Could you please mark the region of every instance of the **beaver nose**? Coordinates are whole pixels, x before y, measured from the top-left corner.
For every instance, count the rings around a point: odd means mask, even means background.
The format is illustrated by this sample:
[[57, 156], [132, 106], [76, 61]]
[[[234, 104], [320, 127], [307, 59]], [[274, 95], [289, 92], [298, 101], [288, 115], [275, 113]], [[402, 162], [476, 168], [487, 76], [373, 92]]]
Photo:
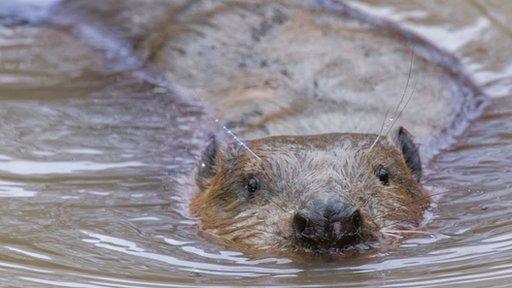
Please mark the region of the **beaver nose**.
[[362, 219], [360, 211], [351, 205], [340, 202], [321, 206], [315, 205], [314, 209], [308, 208], [303, 209], [296, 213], [293, 219], [293, 231], [297, 240], [317, 246], [332, 248], [335, 247], [342, 247], [346, 246], [354, 241], [360, 232], [362, 227]]

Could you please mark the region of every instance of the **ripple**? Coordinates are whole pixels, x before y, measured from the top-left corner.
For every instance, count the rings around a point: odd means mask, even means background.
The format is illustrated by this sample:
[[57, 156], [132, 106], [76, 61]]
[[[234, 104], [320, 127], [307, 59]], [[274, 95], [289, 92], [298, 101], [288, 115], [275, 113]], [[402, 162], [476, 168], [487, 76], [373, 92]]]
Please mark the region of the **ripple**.
[[8, 246], [3, 247], [11, 251], [17, 252], [21, 254], [22, 254], [39, 259], [46, 260], [52, 260], [52, 258], [50, 257], [39, 253], [27, 251], [22, 249]]
[[[87, 231], [81, 231], [91, 238], [82, 239], [82, 241], [93, 244], [98, 247], [115, 251], [139, 257], [160, 261], [171, 265], [175, 267], [179, 267], [183, 270], [201, 273], [219, 275], [241, 276], [248, 277], [260, 276], [264, 275], [295, 274], [301, 272], [301, 269], [283, 269], [267, 268], [256, 266], [247, 267], [243, 266], [224, 265], [202, 262], [195, 262], [181, 259], [168, 255], [164, 255], [156, 253], [147, 252], [142, 248], [138, 247], [136, 243], [118, 238]], [[244, 262], [244, 264], [251, 264], [251, 262]]]
[[12, 182], [2, 181], [0, 181], [0, 197], [33, 197], [37, 195], [37, 191], [32, 191], [27, 189], [24, 184]]
[[12, 160], [7, 162], [0, 162], [0, 172], [21, 175], [35, 175], [58, 174], [73, 174], [79, 172], [101, 171], [109, 169], [120, 168], [137, 167], [144, 166], [143, 162], [131, 161], [116, 163], [101, 163], [89, 161], [71, 161], [67, 162], [63, 161], [51, 161], [43, 162], [39, 161], [17, 160]]

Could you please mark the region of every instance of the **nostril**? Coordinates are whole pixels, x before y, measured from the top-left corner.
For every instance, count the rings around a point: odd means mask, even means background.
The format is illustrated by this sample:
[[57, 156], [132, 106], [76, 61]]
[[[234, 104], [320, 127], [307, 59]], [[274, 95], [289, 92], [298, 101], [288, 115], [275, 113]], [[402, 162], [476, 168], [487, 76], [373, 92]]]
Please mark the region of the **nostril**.
[[295, 233], [297, 236], [301, 236], [306, 229], [308, 224], [308, 220], [305, 216], [300, 214], [301, 213], [297, 213], [294, 217], [293, 222], [293, 229]]
[[360, 229], [361, 228], [363, 223], [361, 213], [360, 214], [359, 210], [355, 210], [352, 215], [351, 219], [352, 223], [353, 226], [356, 231]]

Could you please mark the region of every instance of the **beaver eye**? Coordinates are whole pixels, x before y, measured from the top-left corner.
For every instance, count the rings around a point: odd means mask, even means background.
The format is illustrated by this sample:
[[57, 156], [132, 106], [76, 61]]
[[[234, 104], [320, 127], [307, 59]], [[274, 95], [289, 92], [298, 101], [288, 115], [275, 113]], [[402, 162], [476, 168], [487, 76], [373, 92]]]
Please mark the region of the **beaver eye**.
[[382, 184], [387, 186], [388, 184], [389, 186], [389, 174], [386, 168], [381, 165], [379, 165], [379, 167], [377, 171], [377, 175]]
[[253, 177], [254, 178], [250, 178], [247, 184], [247, 190], [249, 193], [253, 193], [259, 189], [260, 185], [259, 181], [258, 179]]

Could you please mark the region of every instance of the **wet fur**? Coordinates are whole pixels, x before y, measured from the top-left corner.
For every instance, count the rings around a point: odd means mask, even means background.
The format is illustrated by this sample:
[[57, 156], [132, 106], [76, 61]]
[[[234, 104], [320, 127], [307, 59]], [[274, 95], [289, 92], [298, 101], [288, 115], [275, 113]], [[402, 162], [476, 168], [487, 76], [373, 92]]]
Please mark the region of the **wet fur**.
[[[423, 211], [429, 204], [428, 196], [421, 187], [415, 175], [421, 175], [416, 162], [410, 160], [408, 166], [406, 159], [416, 159], [417, 151], [406, 131], [400, 128], [395, 141], [384, 139], [378, 141], [372, 151], [368, 152], [377, 135], [367, 134], [339, 133], [304, 136], [276, 136], [250, 141], [246, 145], [262, 159], [260, 160], [235, 143], [222, 147], [213, 140], [207, 148], [197, 174], [198, 192], [191, 206], [193, 213], [202, 220], [202, 229], [216, 236], [219, 241], [249, 250], [296, 251], [314, 251], [313, 247], [308, 247], [294, 241], [291, 222], [294, 214], [312, 199], [328, 199], [338, 197], [359, 208], [363, 217], [363, 229], [359, 236], [360, 243], [380, 242], [384, 235], [380, 233], [381, 229], [399, 229], [415, 227], [421, 222]], [[384, 186], [375, 175], [378, 165], [383, 165], [390, 171], [390, 186]], [[261, 189], [251, 196], [247, 191], [246, 184], [251, 176], [257, 176], [262, 183]]]

